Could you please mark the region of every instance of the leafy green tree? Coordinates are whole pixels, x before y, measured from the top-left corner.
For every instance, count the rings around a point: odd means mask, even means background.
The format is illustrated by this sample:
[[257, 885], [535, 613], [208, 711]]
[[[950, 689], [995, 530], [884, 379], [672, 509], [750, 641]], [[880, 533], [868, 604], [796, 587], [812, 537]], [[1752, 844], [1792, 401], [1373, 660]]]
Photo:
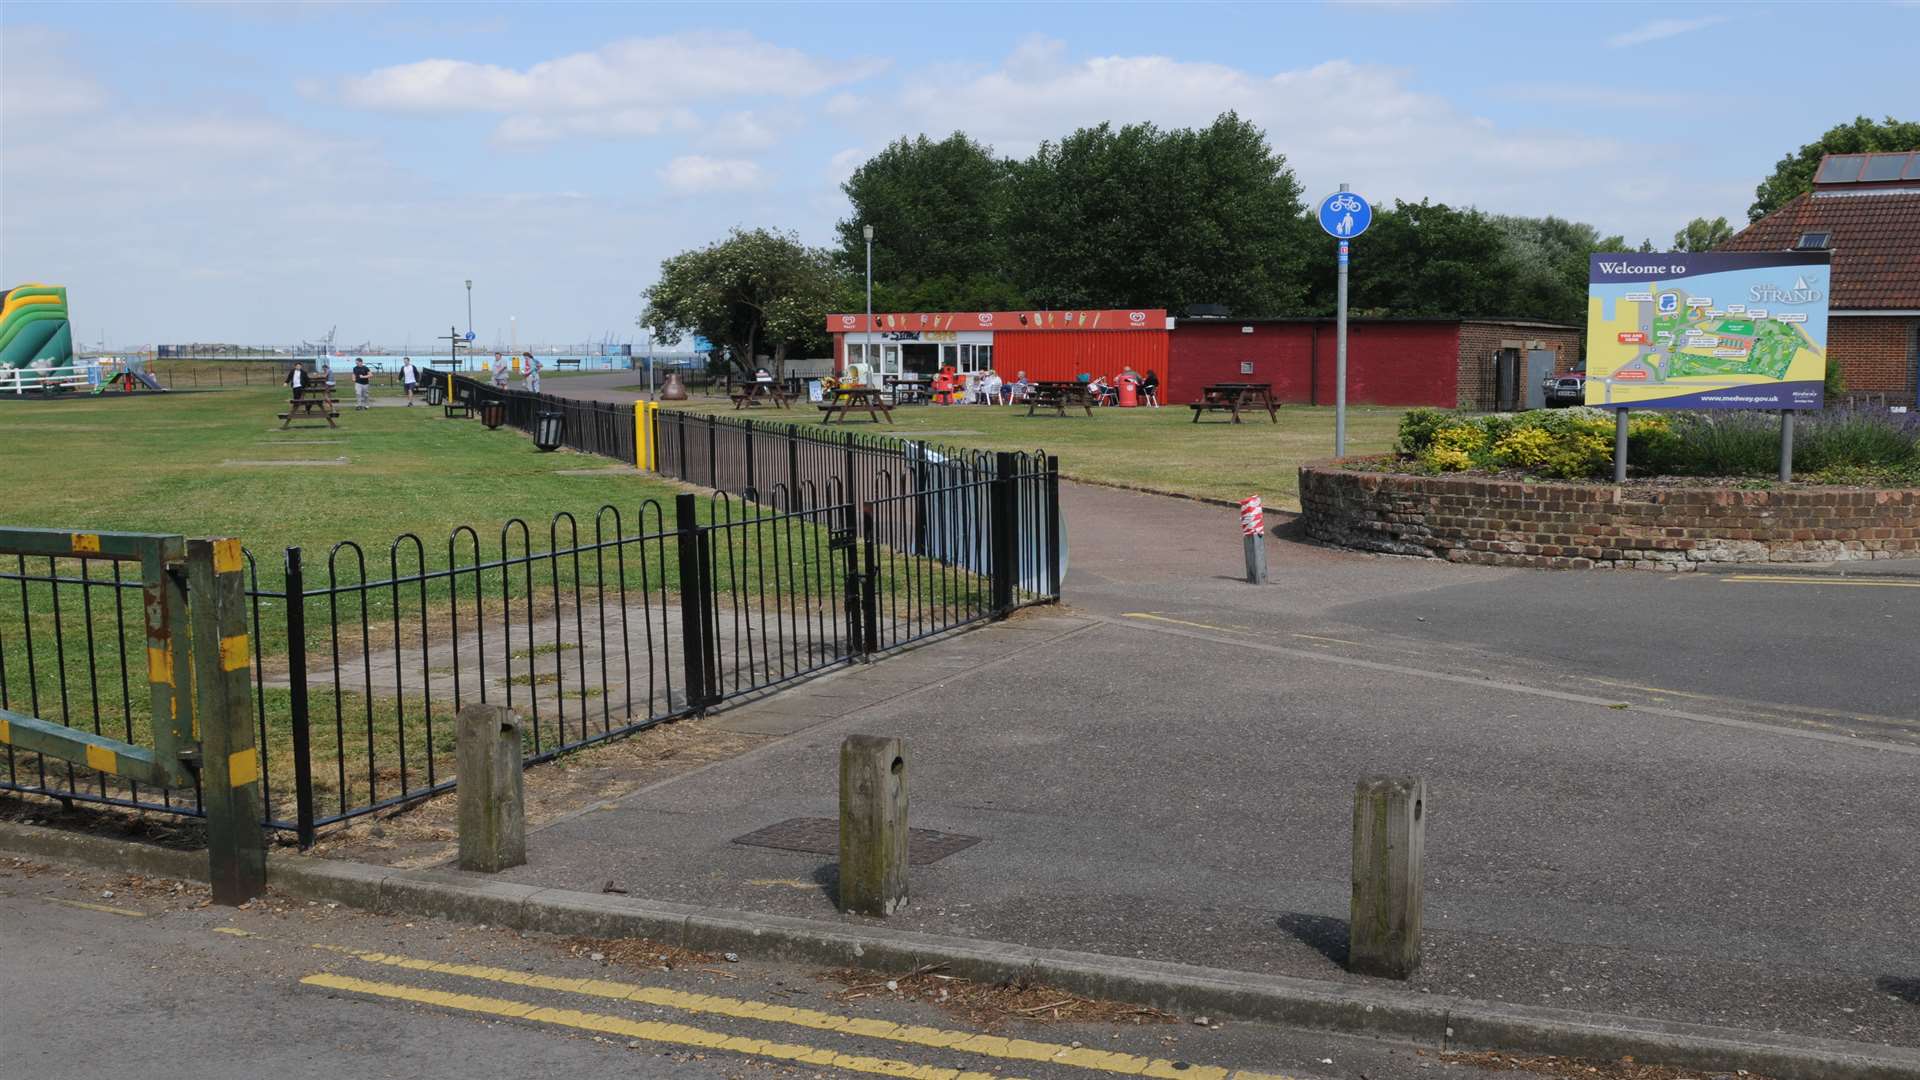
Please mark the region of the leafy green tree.
[[1204, 128], [1164, 131], [1151, 124], [1086, 128], [1041, 146], [1028, 161], [1014, 163], [1005, 236], [1017, 285], [1038, 307], [1165, 307], [1176, 310], [1203, 303], [1219, 303], [1245, 314], [1272, 314], [1294, 309], [1306, 294], [1307, 230], [1298, 184], [1283, 156], [1273, 151], [1258, 127], [1229, 111]]
[[1513, 274], [1513, 291], [1505, 310], [1480, 314], [1502, 314], [1577, 324], [1585, 321], [1590, 255], [1595, 252], [1619, 251], [1627, 247], [1624, 236], [1601, 236], [1593, 226], [1551, 216], [1536, 218], [1503, 215], [1492, 218], [1502, 235]]
[[876, 310], [969, 310], [1027, 306], [1010, 285], [1003, 228], [1009, 195], [1010, 165], [986, 146], [957, 131], [943, 140], [901, 138], [861, 165], [843, 185], [854, 212], [836, 226], [839, 262], [852, 274], [864, 278], [867, 252], [862, 226], [874, 227], [873, 262]]
[[1780, 159], [1773, 173], [1757, 186], [1755, 200], [1748, 210], [1749, 221], [1756, 221], [1800, 195], [1812, 190], [1813, 178], [1821, 157], [1826, 154], [1908, 151], [1920, 149], [1920, 122], [1901, 121], [1889, 116], [1879, 123], [1859, 115], [1853, 122], [1832, 127], [1817, 140]]
[[1696, 217], [1674, 235], [1674, 250], [1684, 252], [1703, 252], [1710, 251], [1731, 238], [1734, 231], [1725, 217], [1718, 217], [1710, 222], [1703, 217]]
[[844, 294], [845, 281], [828, 250], [805, 247], [794, 234], [762, 229], [735, 229], [724, 240], [663, 259], [659, 280], [645, 291], [646, 310], [642, 318], [660, 344], [676, 344], [686, 332], [700, 335], [726, 351], [726, 361], [743, 374], [751, 374], [760, 356], [771, 355], [774, 375], [782, 375], [787, 354], [795, 349], [824, 350], [826, 346], [825, 317]]
[[[1415, 204], [1396, 199], [1392, 208], [1377, 208], [1371, 229], [1354, 245], [1350, 282], [1349, 312], [1358, 315], [1446, 317], [1513, 316], [1519, 267], [1509, 253], [1507, 234], [1495, 219], [1473, 208], [1459, 209], [1425, 200]], [[1334, 270], [1331, 259], [1326, 259], [1314, 292], [1316, 311], [1330, 313], [1334, 308]]]

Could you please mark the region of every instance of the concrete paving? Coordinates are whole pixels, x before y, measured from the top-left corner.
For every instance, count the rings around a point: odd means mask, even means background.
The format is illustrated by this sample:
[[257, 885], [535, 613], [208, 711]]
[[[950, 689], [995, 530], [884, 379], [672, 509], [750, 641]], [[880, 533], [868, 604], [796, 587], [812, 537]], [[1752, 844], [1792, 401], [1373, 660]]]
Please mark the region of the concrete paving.
[[1432, 992], [1887, 1043], [1920, 1045], [1920, 820], [1920, 730], [1900, 649], [1920, 628], [1905, 590], [1467, 568], [1275, 543], [1273, 585], [1244, 585], [1234, 515], [1204, 504], [1069, 486], [1073, 555], [1067, 603], [721, 714], [737, 730], [791, 735], [735, 760], [707, 767], [535, 833], [519, 881], [595, 890], [608, 880], [646, 897], [833, 920], [834, 858], [740, 846], [731, 839], [787, 818], [834, 815], [836, 744], [853, 731], [908, 738], [914, 826], [983, 836], [986, 841], [914, 873], [912, 905], [891, 924], [937, 932], [1343, 981], [1352, 783], [1371, 772], [1420, 773], [1433, 793], [1427, 841], [1428, 961], [1410, 985]]
[[1055, 1022], [1008, 1016], [978, 1017], [888, 989], [881, 975], [855, 991], [807, 966], [671, 952], [665, 965], [642, 941], [596, 942], [421, 919], [368, 915], [339, 906], [272, 897], [240, 910], [207, 907], [205, 888], [0, 858], [0, 1012], [0, 1061], [42, 1080], [87, 1080], [121, 1071], [162, 1080], [395, 1077], [454, 1080], [510, 1076], [734, 1078], [969, 1074], [1059, 1080], [1137, 1075], [1145, 1063], [1160, 1075], [1411, 1080], [1437, 1071], [1472, 1080], [1495, 1073], [1392, 1042], [1179, 1016]]

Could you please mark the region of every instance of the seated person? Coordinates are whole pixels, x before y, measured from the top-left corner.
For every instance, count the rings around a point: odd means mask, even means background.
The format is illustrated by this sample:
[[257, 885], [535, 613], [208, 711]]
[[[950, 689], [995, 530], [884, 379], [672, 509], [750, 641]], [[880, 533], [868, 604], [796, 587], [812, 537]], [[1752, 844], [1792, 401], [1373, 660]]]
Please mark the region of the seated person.
[[994, 404], [1000, 402], [1002, 387], [1002, 380], [995, 371], [989, 370], [981, 376], [976, 384], [977, 400], [983, 404]]

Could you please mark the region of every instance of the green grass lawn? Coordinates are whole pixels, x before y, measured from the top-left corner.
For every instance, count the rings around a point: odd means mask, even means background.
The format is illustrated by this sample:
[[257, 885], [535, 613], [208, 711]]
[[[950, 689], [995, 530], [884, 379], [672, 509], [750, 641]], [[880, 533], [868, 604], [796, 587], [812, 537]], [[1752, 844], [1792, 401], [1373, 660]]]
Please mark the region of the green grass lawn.
[[[0, 524], [83, 530], [115, 530], [236, 536], [267, 566], [285, 546], [302, 545], [311, 563], [337, 541], [353, 539], [383, 559], [388, 545], [400, 533], [413, 532], [444, 559], [446, 536], [457, 525], [470, 524], [497, 546], [501, 524], [512, 516], [527, 520], [542, 548], [552, 514], [569, 510], [590, 532], [594, 512], [605, 503], [619, 507], [630, 524], [644, 499], [660, 499], [671, 517], [671, 497], [682, 489], [635, 474], [578, 472], [611, 468], [615, 462], [567, 451], [539, 453], [524, 434], [510, 430], [488, 431], [475, 420], [446, 420], [437, 408], [379, 408], [356, 413], [346, 386], [338, 430], [305, 420], [282, 432], [274, 415], [286, 406], [283, 387], [258, 387], [212, 392], [0, 404]], [[336, 465], [278, 465], [271, 462], [339, 461]]]
[[[1258, 493], [1269, 507], [1298, 510], [1298, 468], [1302, 463], [1332, 456], [1334, 419], [1332, 407], [1283, 406], [1276, 425], [1263, 414], [1234, 426], [1222, 414], [1210, 414], [1195, 425], [1188, 407], [1096, 409], [1092, 418], [1076, 409], [1063, 418], [1050, 413], [1028, 416], [1026, 406], [908, 406], [894, 409], [895, 425], [877, 427], [905, 437], [993, 450], [1045, 450], [1058, 456], [1063, 477], [1205, 498], [1235, 500]], [[1392, 448], [1402, 408], [1351, 407], [1348, 411], [1348, 453], [1380, 453]], [[669, 406], [777, 422], [819, 423], [820, 410], [803, 402], [792, 410], [758, 409], [738, 413], [727, 400], [696, 400]], [[863, 419], [847, 425], [836, 422], [831, 429], [877, 430]]]

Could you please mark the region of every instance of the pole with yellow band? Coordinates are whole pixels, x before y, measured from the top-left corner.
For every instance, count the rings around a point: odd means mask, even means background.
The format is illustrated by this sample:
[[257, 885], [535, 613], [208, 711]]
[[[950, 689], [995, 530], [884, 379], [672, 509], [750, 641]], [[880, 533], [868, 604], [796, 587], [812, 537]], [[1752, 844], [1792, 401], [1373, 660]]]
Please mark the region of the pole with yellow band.
[[656, 437], [659, 407], [656, 402], [636, 401], [634, 405], [635, 411], [635, 467], [644, 471], [654, 471], [657, 467], [657, 444]]
[[191, 612], [195, 712], [200, 737], [202, 798], [206, 814], [212, 891], [215, 902], [235, 906], [261, 894], [264, 888], [265, 848], [262, 828], [261, 763], [253, 723], [250, 644], [244, 594], [244, 557], [238, 539], [189, 540], [187, 557]]

